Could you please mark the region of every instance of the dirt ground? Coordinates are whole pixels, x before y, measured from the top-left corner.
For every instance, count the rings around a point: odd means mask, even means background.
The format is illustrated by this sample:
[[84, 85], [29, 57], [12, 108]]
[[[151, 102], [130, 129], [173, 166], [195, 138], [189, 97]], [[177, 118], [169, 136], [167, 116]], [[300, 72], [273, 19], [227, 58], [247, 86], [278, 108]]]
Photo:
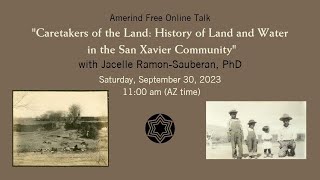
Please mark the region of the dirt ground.
[[[76, 132], [77, 131], [66, 131], [62, 129], [60, 129], [53, 131], [21, 132], [14, 132], [13, 138], [13, 165], [16, 166], [108, 166], [108, 139], [106, 131], [99, 131], [99, 138], [96, 140], [84, 138], [80, 138]], [[80, 148], [82, 142], [88, 143], [86, 151], [64, 151], [63, 148], [68, 147], [73, 147], [77, 144]], [[57, 148], [57, 152], [34, 152], [40, 149], [50, 149], [52, 148]]]
[[[232, 159], [231, 147], [231, 143], [223, 143], [219, 144], [207, 145], [206, 150], [206, 159]], [[278, 156], [279, 148], [279, 144], [277, 143], [273, 143], [273, 145], [272, 150], [273, 158], [264, 158], [264, 154], [263, 152], [262, 145], [258, 143], [258, 159], [306, 159], [305, 144], [305, 142], [296, 142], [296, 155], [293, 157], [289, 157], [279, 158]], [[244, 157], [248, 157], [248, 150], [246, 145], [244, 143], [243, 148]], [[243, 158], [246, 159], [250, 159], [248, 158]]]
[[95, 152], [85, 151], [87, 152], [67, 152], [47, 153], [42, 153], [44, 154], [31, 152], [19, 153], [14, 153], [14, 165], [17, 166], [107, 166], [108, 162], [106, 158], [108, 157], [108, 153], [107, 151], [103, 151]]

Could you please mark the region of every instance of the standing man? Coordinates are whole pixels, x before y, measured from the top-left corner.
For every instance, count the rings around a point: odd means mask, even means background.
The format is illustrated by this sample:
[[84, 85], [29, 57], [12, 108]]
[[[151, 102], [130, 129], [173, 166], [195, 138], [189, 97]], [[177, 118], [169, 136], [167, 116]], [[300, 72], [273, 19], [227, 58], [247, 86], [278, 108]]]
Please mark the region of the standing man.
[[[241, 123], [241, 122], [236, 116], [238, 112], [238, 111], [234, 110], [229, 111], [231, 118], [228, 123], [228, 139], [230, 143], [231, 141], [232, 151], [232, 157], [235, 159], [242, 159], [243, 151], [243, 147], [242, 145], [244, 137], [243, 134], [243, 129]], [[237, 156], [237, 145], [239, 154]]]
[[278, 141], [280, 145], [279, 149], [280, 148], [278, 156], [281, 157], [291, 156], [295, 156], [295, 151], [296, 145], [295, 140], [297, 136], [296, 134], [291, 127], [289, 123], [292, 118], [288, 114], [284, 114], [280, 119], [282, 122], [283, 120], [283, 128], [280, 130], [278, 138], [279, 138]]

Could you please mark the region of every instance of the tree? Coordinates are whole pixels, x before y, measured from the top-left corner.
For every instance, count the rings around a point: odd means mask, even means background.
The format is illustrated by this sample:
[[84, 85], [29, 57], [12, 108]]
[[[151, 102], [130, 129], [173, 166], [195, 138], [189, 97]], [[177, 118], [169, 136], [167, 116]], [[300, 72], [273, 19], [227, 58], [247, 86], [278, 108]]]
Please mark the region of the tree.
[[69, 109], [69, 115], [68, 113], [69, 120], [71, 123], [71, 124], [75, 125], [77, 121], [77, 119], [78, 121], [81, 115], [81, 109], [79, 105], [75, 104], [74, 104], [70, 106]]

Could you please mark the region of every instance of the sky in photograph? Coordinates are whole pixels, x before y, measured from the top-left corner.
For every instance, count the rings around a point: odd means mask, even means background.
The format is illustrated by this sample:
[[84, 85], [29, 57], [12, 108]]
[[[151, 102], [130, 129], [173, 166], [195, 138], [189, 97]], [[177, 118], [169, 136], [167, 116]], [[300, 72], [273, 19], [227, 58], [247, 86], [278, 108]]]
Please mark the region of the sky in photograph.
[[255, 129], [258, 134], [262, 134], [262, 126], [270, 126], [270, 133], [276, 133], [283, 127], [283, 123], [279, 119], [284, 113], [289, 114], [293, 118], [290, 122], [290, 126], [298, 133], [306, 133], [306, 102], [302, 101], [237, 101], [207, 101], [206, 104], [206, 121], [207, 125], [212, 125], [226, 127], [229, 120], [230, 120], [230, 116], [228, 112], [232, 109], [236, 109], [238, 112], [237, 116], [242, 122], [244, 127], [248, 127], [247, 123], [251, 118], [257, 122]]
[[[13, 91], [13, 105], [17, 107], [13, 108], [14, 117], [37, 117], [43, 114], [48, 111], [63, 111], [68, 112], [68, 108], [75, 103], [81, 107], [81, 116], [108, 116], [108, 96], [107, 91]], [[23, 106], [26, 105], [26, 107]]]

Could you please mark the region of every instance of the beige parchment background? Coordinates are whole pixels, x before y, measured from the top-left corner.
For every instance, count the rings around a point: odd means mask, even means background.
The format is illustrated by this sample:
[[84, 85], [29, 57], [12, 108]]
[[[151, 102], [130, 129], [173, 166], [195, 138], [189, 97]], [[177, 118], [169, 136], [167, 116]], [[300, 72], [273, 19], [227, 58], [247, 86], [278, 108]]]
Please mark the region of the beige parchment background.
[[[298, 179], [317, 175], [319, 160], [319, 100], [318, 71], [319, 63], [317, 54], [319, 34], [318, 11], [319, 4], [314, 1], [272, 1], [265, 2], [245, 1], [198, 1], [190, 2], [156, 1], [132, 1], [128, 2], [114, 1], [73, 1], [69, 2], [63, 1], [46, 2], [42, 1], [2, 1], [1, 6], [1, 40], [0, 113], [1, 119], [0, 144], [0, 171], [4, 179], [66, 179], [71, 178], [80, 180], [91, 178], [128, 179], [164, 179], [206, 179], [213, 178], [217, 179], [252, 178], [266, 179], [275, 178]], [[12, 90], [34, 90], [77, 90], [86, 89], [109, 90], [110, 138], [110, 159], [108, 168], [12, 168]], [[205, 160], [205, 119], [206, 101], [226, 101], [239, 101], [243, 100], [258, 101], [279, 101], [307, 101], [307, 160], [240, 161], [222, 160]], [[228, 44], [238, 44], [238, 49], [229, 57], [243, 60], [243, 68], [236, 70], [211, 71], [207, 70], [134, 70], [78, 70], [77, 63], [80, 59], [93, 58], [85, 53], [88, 45], [112, 44], [116, 46], [122, 43], [129, 45], [137, 45], [141, 43], [171, 45], [178, 42], [186, 45], [203, 46], [212, 46]], [[287, 29], [290, 36], [285, 40], [273, 39], [268, 40], [258, 39], [197, 39], [185, 40], [169, 39], [156, 41], [152, 39], [63, 39], [38, 39], [31, 32], [31, 28], [42, 26], [56, 28], [81, 28], [90, 30], [102, 27], [122, 28], [161, 27], [194, 30], [204, 27], [229, 28], [240, 28], [265, 27]], [[126, 97], [121, 95], [124, 85], [102, 85], [97, 82], [98, 75], [118, 75], [133, 76], [138, 75], [208, 75], [220, 74], [224, 78], [224, 82], [217, 86], [202, 86], [202, 95], [198, 97], [164, 97], [136, 96]], [[120, 14], [137, 13], [151, 13], [155, 14], [176, 13], [190, 14], [197, 13], [209, 13], [214, 21], [206, 22], [172, 23], [168, 22], [156, 23], [109, 23], [106, 18], [111, 12]], [[154, 113], [165, 113], [174, 120], [176, 127], [175, 136], [166, 144], [156, 144], [147, 139], [144, 130], [145, 121]], [[110, 60], [135, 59], [155, 60], [172, 59], [186, 60], [193, 59], [209, 59], [213, 56], [179, 56], [151, 55], [145, 56], [135, 55], [94, 56], [97, 58]], [[216, 55], [215, 59], [224, 58]]]

